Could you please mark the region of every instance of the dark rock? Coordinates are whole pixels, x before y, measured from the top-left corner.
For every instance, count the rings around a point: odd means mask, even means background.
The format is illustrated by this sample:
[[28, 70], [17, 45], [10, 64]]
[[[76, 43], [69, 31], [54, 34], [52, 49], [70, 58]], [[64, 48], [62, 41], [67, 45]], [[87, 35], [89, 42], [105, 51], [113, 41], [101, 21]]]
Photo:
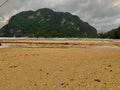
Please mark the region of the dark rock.
[[94, 79], [94, 81], [98, 82], [102, 82], [101, 81], [100, 79]]

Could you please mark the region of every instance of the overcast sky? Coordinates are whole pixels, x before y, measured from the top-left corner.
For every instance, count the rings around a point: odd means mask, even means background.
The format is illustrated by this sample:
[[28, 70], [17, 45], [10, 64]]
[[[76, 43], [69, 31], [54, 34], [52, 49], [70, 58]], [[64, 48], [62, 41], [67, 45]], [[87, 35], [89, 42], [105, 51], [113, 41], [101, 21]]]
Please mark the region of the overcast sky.
[[[36, 10], [42, 8], [50, 8], [56, 11], [70, 12], [71, 13], [79, 16], [82, 20], [87, 22], [91, 25], [95, 27], [98, 31], [98, 32], [107, 31], [117, 27], [120, 26], [120, 0], [8, 0], [8, 1], [5, 5], [0, 8], [0, 28], [8, 22], [5, 21], [8, 21], [11, 16], [14, 15], [19, 12], [27, 10]], [[0, 0], [1, 5], [5, 0]]]

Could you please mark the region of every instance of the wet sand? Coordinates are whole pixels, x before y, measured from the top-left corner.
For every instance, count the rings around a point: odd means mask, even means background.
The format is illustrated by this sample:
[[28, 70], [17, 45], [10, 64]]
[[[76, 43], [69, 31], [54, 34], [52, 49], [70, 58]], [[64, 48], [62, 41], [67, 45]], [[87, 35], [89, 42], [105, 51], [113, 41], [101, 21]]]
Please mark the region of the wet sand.
[[12, 48], [8, 47], [10, 48], [0, 48], [0, 90], [120, 90], [120, 48]]
[[37, 48], [120, 48], [120, 40], [106, 39], [88, 39], [72, 38], [0, 38], [0, 48], [10, 48], [8, 47], [12, 48], [10, 47], [15, 48], [34, 48], [32, 47]]

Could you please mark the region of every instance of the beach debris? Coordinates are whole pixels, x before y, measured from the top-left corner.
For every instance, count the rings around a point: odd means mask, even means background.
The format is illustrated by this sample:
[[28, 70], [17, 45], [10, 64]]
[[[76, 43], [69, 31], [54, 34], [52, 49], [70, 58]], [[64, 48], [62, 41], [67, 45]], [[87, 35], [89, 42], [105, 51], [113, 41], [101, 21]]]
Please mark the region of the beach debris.
[[80, 82], [83, 83], [84, 83], [82, 79]]
[[41, 68], [40, 71], [43, 71]]
[[111, 72], [114, 70], [109, 70]]
[[35, 86], [37, 86], [36, 82], [34, 85]]
[[78, 86], [81, 86], [81, 84], [78, 84]]
[[15, 68], [19, 66], [14, 65], [12, 66], [9, 66], [9, 68]]
[[49, 75], [49, 73], [46, 73], [46, 75]]
[[66, 83], [61, 83], [61, 87], [62, 86]]
[[94, 79], [94, 81], [98, 82], [102, 82], [101, 81], [100, 79]]
[[108, 65], [108, 67], [113, 67], [110, 65]]
[[102, 83], [105, 85], [107, 85], [107, 83]]
[[69, 86], [69, 84], [64, 82], [65, 83], [61, 83], [61, 86], [64, 88], [68, 86]]
[[45, 86], [47, 86], [46, 82], [44, 85]]
[[22, 56], [22, 54], [19, 54], [19, 56]]
[[64, 70], [59, 70], [61, 72]]
[[45, 83], [42, 83], [43, 86], [47, 86], [49, 84]]
[[73, 77], [71, 80], [70, 78], [70, 81], [74, 81]]
[[28, 56], [28, 54], [25, 54], [25, 56]]

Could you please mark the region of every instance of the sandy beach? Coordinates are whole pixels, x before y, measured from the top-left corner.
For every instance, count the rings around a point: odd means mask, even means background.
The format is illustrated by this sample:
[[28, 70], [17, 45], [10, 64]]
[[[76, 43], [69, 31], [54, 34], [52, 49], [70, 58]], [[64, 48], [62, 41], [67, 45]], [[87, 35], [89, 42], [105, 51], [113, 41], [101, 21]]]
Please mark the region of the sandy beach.
[[120, 48], [72, 48], [74, 47], [68, 48], [61, 48], [63, 47], [55, 48], [35, 48], [29, 47], [31, 48], [25, 48], [21, 47], [19, 48], [13, 47], [10, 47], [6, 48], [0, 48], [0, 90], [120, 90]]

